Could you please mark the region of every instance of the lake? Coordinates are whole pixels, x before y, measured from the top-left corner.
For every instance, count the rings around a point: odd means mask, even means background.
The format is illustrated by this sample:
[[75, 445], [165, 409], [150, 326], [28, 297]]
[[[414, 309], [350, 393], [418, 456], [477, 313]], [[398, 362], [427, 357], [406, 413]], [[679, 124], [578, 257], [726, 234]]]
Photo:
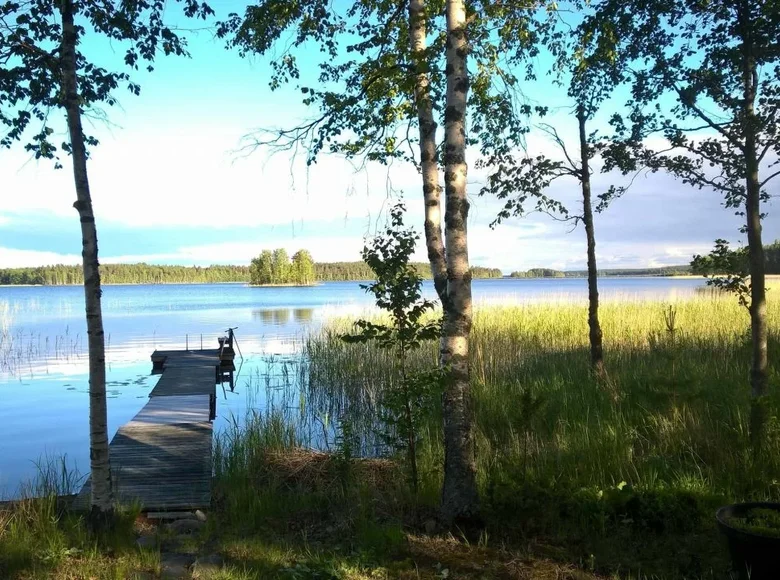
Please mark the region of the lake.
[[[299, 358], [296, 354], [302, 338], [330, 317], [359, 315], [370, 311], [372, 302], [356, 282], [332, 282], [310, 287], [253, 288], [243, 284], [183, 285], [124, 285], [104, 287], [102, 302], [107, 346], [108, 418], [110, 437], [143, 407], [159, 376], [151, 376], [150, 354], [156, 349], [217, 348], [217, 339], [229, 327], [236, 327], [237, 346], [244, 358], [231, 389], [229, 385], [218, 386], [217, 431], [249, 407], [263, 408], [276, 397], [284, 399], [285, 387], [297, 373]], [[83, 474], [89, 471], [88, 436], [88, 377], [83, 288], [79, 287], [1, 287], [0, 292], [0, 412], [0, 497], [15, 497], [21, 483], [35, 476], [39, 458], [65, 456], [68, 465]], [[472, 282], [475, 305], [497, 303], [586, 300], [586, 279], [482, 279]], [[641, 299], [670, 300], [691, 295], [702, 282], [701, 278], [606, 278], [599, 281], [603, 299]], [[435, 297], [431, 283], [425, 282], [426, 296]]]

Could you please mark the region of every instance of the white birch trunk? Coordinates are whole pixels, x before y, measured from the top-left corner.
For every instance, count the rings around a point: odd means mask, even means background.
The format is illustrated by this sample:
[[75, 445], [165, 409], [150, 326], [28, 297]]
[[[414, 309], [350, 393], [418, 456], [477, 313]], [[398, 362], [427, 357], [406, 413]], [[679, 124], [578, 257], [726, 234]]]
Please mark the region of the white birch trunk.
[[428, 72], [428, 61], [425, 51], [427, 47], [426, 36], [426, 0], [410, 0], [409, 9], [410, 49], [416, 71], [415, 80], [415, 94], [420, 136], [420, 156], [425, 208], [425, 218], [424, 227], [428, 258], [431, 266], [435, 289], [443, 304], [446, 298], [447, 273], [441, 223], [441, 186], [439, 180], [439, 171], [436, 138], [437, 125], [434, 118], [430, 90], [430, 80]]
[[444, 315], [441, 360], [448, 376], [443, 401], [445, 456], [442, 515], [446, 522], [474, 522], [479, 516], [474, 446], [469, 366], [469, 338], [472, 322], [471, 276], [468, 257], [467, 224], [469, 205], [467, 197], [466, 130], [465, 124], [469, 83], [467, 67], [468, 42], [466, 32], [466, 12], [464, 0], [447, 0], [446, 9], [447, 33], [446, 62], [447, 83], [445, 116], [444, 175], [446, 201], [445, 216], [445, 237], [447, 272], [447, 298], [444, 304]]
[[61, 87], [70, 138], [74, 177], [77, 200], [74, 205], [79, 214], [81, 226], [83, 267], [89, 362], [89, 399], [91, 499], [93, 524], [108, 521], [113, 511], [113, 502], [109, 456], [107, 420], [105, 357], [104, 335], [101, 306], [101, 295], [97, 237], [87, 172], [87, 156], [81, 118], [80, 100], [78, 92], [76, 48], [78, 40], [74, 19], [73, 0], [61, 0], [60, 10], [62, 21], [61, 60]]

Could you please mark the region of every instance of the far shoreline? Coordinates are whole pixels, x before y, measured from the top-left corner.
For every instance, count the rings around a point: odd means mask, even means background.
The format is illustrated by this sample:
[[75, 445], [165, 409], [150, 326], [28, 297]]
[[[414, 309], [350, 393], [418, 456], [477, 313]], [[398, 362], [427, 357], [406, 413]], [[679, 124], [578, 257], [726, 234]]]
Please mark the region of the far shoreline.
[[[105, 283], [101, 282], [101, 286], [166, 286], [181, 285], [194, 286], [217, 285], [242, 285], [252, 288], [311, 288], [334, 282], [335, 283], [348, 282], [361, 283], [370, 282], [372, 280], [356, 279], [354, 280], [324, 280], [309, 284], [252, 284], [248, 281], [190, 282], [183, 281], [165, 282], [135, 282]], [[598, 277], [599, 280], [636, 278], [641, 279], [699, 279], [706, 283], [707, 277], [696, 275], [670, 275], [666, 276], [650, 275], [607, 275]], [[548, 280], [552, 281], [571, 280], [586, 280], [587, 276], [542, 277], [518, 277], [504, 276], [499, 278], [495, 277], [474, 278], [471, 280], [502, 280], [529, 281]], [[66, 287], [83, 287], [82, 283], [74, 284], [0, 284], [0, 288], [12, 288], [16, 287], [23, 288]], [[780, 281], [780, 274], [767, 274], [764, 278], [768, 281]], [[425, 281], [429, 282], [432, 280], [426, 277]]]

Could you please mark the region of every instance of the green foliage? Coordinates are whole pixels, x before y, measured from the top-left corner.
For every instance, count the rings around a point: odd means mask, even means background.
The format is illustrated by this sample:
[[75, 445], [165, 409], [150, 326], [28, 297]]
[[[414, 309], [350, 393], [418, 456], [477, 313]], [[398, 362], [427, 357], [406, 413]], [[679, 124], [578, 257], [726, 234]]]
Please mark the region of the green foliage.
[[707, 284], [720, 290], [736, 294], [740, 304], [748, 308], [751, 289], [749, 271], [749, 257], [747, 248], [741, 248], [737, 250], [730, 249], [729, 244], [726, 240], [718, 239], [715, 243], [715, 247], [707, 256], [695, 255], [691, 263], [692, 273], [704, 275], [707, 279]]
[[[15, 141], [26, 141], [24, 148], [38, 158], [52, 159], [60, 166], [60, 152], [70, 153], [70, 143], [57, 144], [53, 141], [58, 134], [51, 125], [53, 118], [49, 114], [52, 109], [65, 105], [61, 94], [60, 29], [57, 3], [37, 0], [30, 2], [5, 2], [0, 5], [0, 19], [4, 24], [0, 33], [0, 56], [5, 64], [0, 79], [0, 125], [7, 128], [0, 140], [0, 147], [9, 148]], [[124, 63], [129, 70], [136, 70], [143, 62], [150, 71], [158, 53], [187, 56], [186, 43], [177, 30], [165, 24], [163, 16], [167, 4], [161, 0], [144, 0], [116, 3], [92, 0], [73, 4], [76, 18], [87, 34], [99, 35], [112, 42], [124, 55]], [[82, 109], [86, 110], [101, 105], [114, 106], [117, 102], [115, 90], [124, 85], [132, 94], [138, 94], [140, 89], [127, 72], [110, 71], [97, 65], [78, 49], [76, 53], [79, 90]], [[208, 5], [195, 0], [179, 0], [186, 16], [205, 19], [214, 13]], [[85, 139], [87, 145], [96, 145], [97, 141], [88, 135]]]
[[[101, 284], [151, 284], [174, 283], [210, 283], [248, 281], [249, 277], [248, 269], [244, 266], [218, 265], [204, 267], [192, 266], [194, 267], [148, 264], [141, 263], [137, 264], [100, 264]], [[32, 268], [0, 269], [0, 284], [9, 285], [58, 285], [83, 284], [83, 271], [81, 266], [61, 265], [54, 265]]]
[[764, 247], [766, 264], [766, 274], [780, 274], [780, 240], [776, 240], [771, 244]]
[[436, 339], [440, 333], [441, 323], [437, 320], [426, 320], [426, 315], [435, 305], [422, 297], [422, 279], [409, 263], [419, 237], [413, 229], [405, 229], [403, 223], [404, 205], [398, 202], [390, 211], [390, 222], [383, 235], [377, 236], [363, 250], [363, 259], [375, 274], [376, 281], [360, 286], [373, 295], [377, 306], [390, 315], [390, 325], [362, 319], [355, 322], [357, 333], [342, 335], [344, 341], [353, 343], [373, 341], [381, 348], [393, 351], [399, 366], [399, 381], [385, 385], [382, 395], [380, 418], [386, 429], [384, 437], [393, 448], [406, 450], [414, 489], [418, 490], [418, 476], [416, 447], [419, 441], [419, 425], [431, 408], [430, 400], [436, 393], [441, 377], [439, 370], [410, 373], [407, 368], [407, 359], [410, 353], [420, 347], [423, 342]]
[[[152, 284], [249, 282], [253, 279], [271, 280], [272, 253], [266, 250], [253, 260], [249, 267], [233, 265], [192, 266], [137, 264], [101, 264], [101, 284]], [[373, 275], [370, 268], [363, 262], [313, 263], [308, 250], [301, 250], [294, 255], [291, 276], [305, 285], [319, 281], [357, 281], [371, 279]], [[60, 265], [35, 267], [0, 269], [0, 285], [83, 285], [82, 266]], [[472, 267], [472, 278], [502, 278], [501, 270], [494, 268]], [[426, 263], [411, 263], [422, 278], [431, 279], [430, 265]], [[313, 266], [313, 273], [309, 266], [310, 262]]]
[[424, 322], [423, 318], [426, 313], [434, 308], [434, 303], [422, 297], [422, 279], [409, 263], [409, 258], [414, 252], [419, 235], [412, 229], [403, 229], [403, 214], [406, 208], [400, 203], [391, 208], [391, 221], [384, 234], [373, 239], [370, 246], [365, 246], [362, 253], [364, 260], [376, 277], [376, 281], [369, 284], [361, 284], [361, 288], [374, 295], [376, 306], [390, 314], [392, 325], [378, 324], [368, 320], [360, 320], [355, 323], [360, 332], [354, 335], [347, 335], [343, 338], [348, 341], [359, 341], [376, 340], [380, 347], [394, 349], [399, 361], [404, 361], [408, 351], [417, 348], [422, 341], [434, 339], [439, 335], [439, 321]]
[[[540, 538], [555, 545], [543, 554], [596, 571], [600, 577], [639, 578], [716, 578], [727, 565], [727, 555], [719, 541], [713, 515], [718, 507], [734, 501], [780, 500], [780, 432], [776, 418], [769, 423], [765, 457], [755, 459], [749, 439], [750, 393], [741, 387], [749, 368], [743, 307], [719, 292], [674, 301], [671, 312], [654, 301], [612, 300], [601, 305], [601, 321], [612, 351], [611, 378], [621, 396], [616, 402], [588, 373], [586, 305], [557, 303], [475, 308], [470, 360], [473, 377], [477, 472], [491, 539], [504, 545]], [[345, 344], [338, 337], [352, 326], [351, 320], [334, 321], [306, 343], [310, 392], [327, 394], [328, 400], [349, 401], [351, 416], [375, 416], [376, 387], [397, 380], [396, 355], [374, 343]], [[421, 496], [436, 506], [444, 457], [439, 408], [435, 406], [432, 414], [420, 427], [423, 436], [417, 449]], [[778, 404], [776, 361], [780, 359], [780, 312], [774, 292], [769, 292], [768, 317], [772, 409]], [[413, 370], [430, 368], [437, 356], [436, 344], [426, 343], [409, 355], [408, 366]], [[355, 426], [373, 432], [375, 421]]]
[[[419, 164], [414, 152], [420, 136], [415, 88], [419, 74], [426, 76], [436, 125], [445, 124], [446, 59], [445, 55], [446, 27], [443, 2], [426, 2], [421, 14], [427, 34], [425, 51], [411, 53], [408, 4], [380, 0], [362, 0], [342, 5], [311, 0], [288, 3], [275, 0], [260, 0], [240, 14], [233, 14], [218, 27], [218, 35], [243, 55], [274, 54], [270, 87], [274, 90], [291, 83], [300, 94], [302, 103], [315, 111], [311, 120], [292, 127], [257, 132], [251, 144], [276, 150], [291, 150], [300, 144], [305, 148], [308, 162], [313, 164], [321, 153], [339, 153], [349, 158], [386, 163], [399, 159]], [[529, 107], [518, 96], [519, 79], [503, 55], [507, 53], [538, 55], [532, 23], [536, 20], [537, 6], [506, 7], [489, 2], [477, 2], [469, 7], [470, 68], [469, 111], [470, 126], [468, 144], [479, 145], [482, 155], [503, 155], [523, 144]], [[319, 50], [311, 71], [299, 66], [298, 56], [306, 54], [308, 63]], [[555, 2], [542, 2], [550, 7], [548, 20], [554, 20]]]
[[249, 269], [250, 277], [250, 282], [253, 284], [270, 284], [273, 277], [273, 253], [269, 250], [263, 250], [260, 255], [255, 258], [251, 261]]
[[70, 512], [67, 508], [69, 495], [77, 491], [83, 479], [66, 467], [66, 458], [45, 457], [36, 462], [38, 474], [35, 479], [22, 485], [21, 496], [17, 501], [0, 504], [0, 575], [4, 578], [65, 578], [84, 577], [107, 578], [133, 577], [145, 573], [155, 573], [159, 565], [159, 554], [139, 551], [135, 543], [133, 523], [139, 512], [136, 506], [118, 507], [115, 525], [110, 530], [95, 534], [89, 528], [83, 514]]
[[[607, 489], [622, 480], [639, 489], [699, 490], [706, 494], [738, 499], [780, 499], [780, 448], [780, 430], [770, 427], [767, 459], [753, 462], [748, 435], [750, 393], [740, 387], [749, 368], [749, 355], [745, 347], [745, 320], [742, 307], [726, 296], [706, 295], [675, 302], [673, 322], [656, 302], [613, 301], [602, 304], [602, 326], [609, 335], [613, 360], [610, 375], [621, 395], [618, 404], [587, 375], [587, 357], [582, 356], [588, 344], [586, 306], [566, 304], [540, 304], [475, 310], [471, 361], [474, 385], [479, 477], [485, 490], [493, 479], [555, 487], [562, 491], [583, 488]], [[360, 403], [367, 388], [392, 381], [398, 370], [393, 353], [371, 344], [345, 345], [334, 337], [348, 328], [346, 321], [325, 334], [311, 338], [306, 348], [312, 389], [344, 394], [366, 413], [371, 410]], [[768, 306], [769, 361], [777, 361], [780, 354], [780, 312], [776, 298]], [[419, 471], [441, 460], [441, 442], [436, 438], [438, 417], [433, 417], [419, 455], [426, 458]], [[411, 371], [428, 369], [437, 354], [434, 344], [425, 344], [407, 360]], [[544, 402], [529, 421], [518, 404], [526, 389]], [[775, 409], [778, 393], [774, 387], [769, 396]], [[525, 433], [530, 433], [527, 453]]]
[[315, 283], [315, 265], [311, 254], [306, 250], [299, 250], [292, 256], [292, 278], [296, 280], [301, 284], [308, 285]]
[[[634, 172], [641, 163], [653, 170], [664, 170], [695, 187], [712, 189], [724, 195], [725, 205], [742, 215], [745, 210], [749, 135], [755, 135], [755, 155], [759, 163], [769, 155], [780, 156], [780, 87], [778, 83], [780, 20], [775, 2], [699, 2], [691, 0], [606, 0], [584, 21], [583, 28], [607, 50], [631, 65], [631, 98], [626, 104], [626, 114], [615, 113], [611, 121], [617, 136], [614, 146], [605, 152], [606, 167]], [[646, 148], [645, 137], [662, 134], [667, 143], [656, 151]], [[766, 184], [779, 173], [771, 169], [768, 176], [759, 183], [761, 200], [768, 200]], [[750, 73], [754, 68], [769, 71], [761, 75]]]
[[566, 277], [566, 273], [558, 270], [543, 268], [533, 268], [526, 271], [516, 271], [511, 273], [509, 277], [516, 278], [561, 278]]
[[291, 261], [286, 251], [282, 247], [271, 251], [266, 249], [258, 256], [252, 260], [249, 267], [250, 283], [254, 285], [312, 285], [315, 281], [315, 264], [308, 250], [300, 250], [295, 253]]
[[[534, 7], [524, 6], [508, 9], [510, 14], [504, 34], [515, 27], [520, 35], [533, 38], [535, 45], [530, 49], [522, 42], [509, 42], [507, 48], [514, 45], [515, 50], [510, 52], [516, 62], [526, 64], [526, 78], [535, 79], [537, 75], [533, 62], [541, 49], [546, 49], [552, 58], [546, 74], [553, 77], [556, 85], [565, 86], [572, 103], [573, 116], [582, 124], [583, 135], [585, 123], [595, 115], [601, 105], [619, 85], [625, 81], [626, 71], [623, 63], [581, 22], [594, 10], [590, 2], [572, 2], [579, 24], [575, 26], [565, 20], [555, 2], [549, 4], [547, 18], [532, 14]], [[510, 217], [520, 217], [539, 211], [577, 222], [584, 219], [584, 212], [573, 213], [559, 201], [549, 196], [547, 192], [552, 183], [561, 179], [574, 179], [582, 183], [590, 176], [589, 162], [604, 148], [604, 137], [595, 132], [584, 136], [579, 144], [581, 151], [572, 152], [555, 127], [543, 122], [550, 110], [544, 106], [524, 106], [524, 115], [536, 117], [539, 130], [547, 135], [560, 152], [562, 159], [553, 159], [544, 155], [531, 155], [525, 147], [517, 147], [513, 150], [502, 147], [495, 147], [476, 164], [490, 173], [479, 195], [492, 195], [505, 203], [491, 226], [495, 226]], [[598, 211], [603, 211], [612, 200], [623, 195], [627, 187], [610, 186], [607, 191], [599, 195]]]

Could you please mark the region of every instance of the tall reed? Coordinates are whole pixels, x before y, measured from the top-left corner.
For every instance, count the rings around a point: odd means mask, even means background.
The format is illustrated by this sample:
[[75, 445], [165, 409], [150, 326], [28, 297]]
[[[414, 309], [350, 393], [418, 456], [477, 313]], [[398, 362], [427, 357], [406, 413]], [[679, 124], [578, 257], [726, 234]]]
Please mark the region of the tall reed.
[[[747, 435], [749, 400], [749, 319], [744, 308], [729, 296], [701, 295], [668, 303], [630, 300], [606, 301], [601, 311], [610, 390], [589, 376], [586, 306], [572, 303], [545, 303], [479, 307], [475, 312], [471, 349], [479, 476], [484, 492], [525, 482], [565, 489], [610, 489], [622, 483], [638, 488], [691, 490], [737, 498], [780, 498], [780, 429], [775, 421], [770, 427], [767, 456], [757, 459], [750, 453]], [[393, 357], [369, 344], [345, 344], [337, 337], [350, 328], [348, 320], [336, 320], [306, 342], [310, 398], [368, 418], [374, 414], [379, 391], [396, 379]], [[772, 296], [768, 311], [770, 362], [780, 355], [780, 307]], [[428, 426], [428, 470], [435, 478], [442, 458], [438, 425]], [[435, 345], [422, 350], [412, 364], [424, 369], [436, 364]], [[520, 402], [525, 395], [540, 403], [530, 417]], [[777, 374], [773, 369], [771, 397], [778, 409]], [[673, 313], [673, 329], [669, 328], [669, 307]]]

